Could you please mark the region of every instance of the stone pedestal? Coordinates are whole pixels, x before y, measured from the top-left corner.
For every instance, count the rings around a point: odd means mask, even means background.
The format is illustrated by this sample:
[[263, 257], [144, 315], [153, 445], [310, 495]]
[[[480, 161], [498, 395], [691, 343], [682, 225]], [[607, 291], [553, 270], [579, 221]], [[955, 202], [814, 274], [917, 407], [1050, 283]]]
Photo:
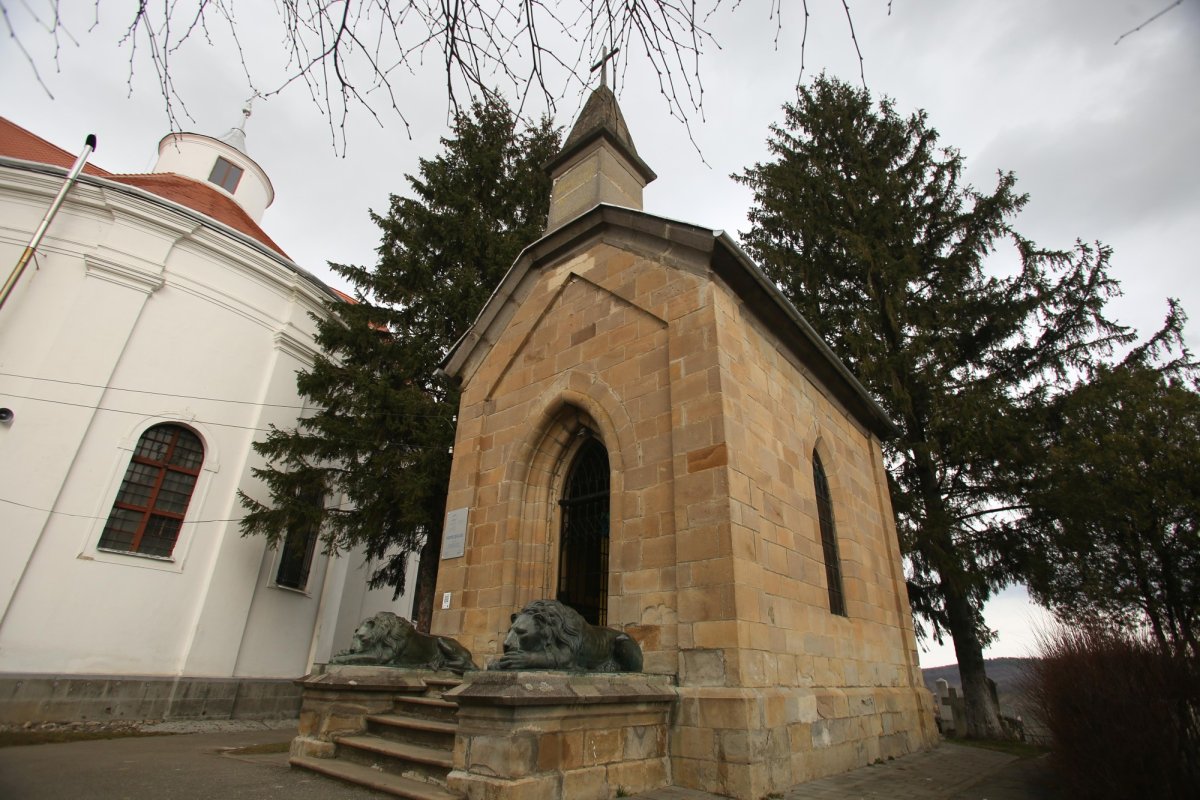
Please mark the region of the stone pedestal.
[[642, 674], [573, 674], [561, 672], [469, 672], [462, 685], [444, 695], [459, 704], [458, 730], [448, 787], [471, 800], [608, 800], [612, 797], [637, 794], [671, 784], [668, 744], [669, 717], [676, 695], [672, 680], [666, 676]]
[[295, 682], [303, 692], [298, 727], [298, 735], [292, 742], [290, 755], [332, 759], [335, 751], [335, 736], [365, 731], [367, 715], [387, 713], [393, 709], [398, 697], [420, 695], [427, 692], [430, 681], [444, 681], [448, 675], [431, 671], [380, 667], [330, 666], [325, 673], [309, 674]]

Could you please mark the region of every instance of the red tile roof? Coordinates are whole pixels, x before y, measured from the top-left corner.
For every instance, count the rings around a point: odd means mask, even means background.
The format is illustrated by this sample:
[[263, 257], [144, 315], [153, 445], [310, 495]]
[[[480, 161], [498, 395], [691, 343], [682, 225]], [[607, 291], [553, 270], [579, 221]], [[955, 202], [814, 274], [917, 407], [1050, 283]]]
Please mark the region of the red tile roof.
[[[17, 159], [53, 165], [68, 169], [72, 167], [78, 155], [70, 153], [39, 137], [0, 115], [0, 155]], [[112, 176], [109, 172], [89, 162], [83, 169], [85, 174], [107, 177]]]
[[208, 184], [174, 173], [153, 173], [129, 175], [111, 175], [111, 180], [139, 188], [197, 211], [257, 240], [286, 258], [287, 254], [273, 241], [235, 201]]
[[[173, 173], [161, 173], [130, 175], [114, 174], [90, 163], [83, 168], [85, 173], [133, 186], [194, 210], [249, 236], [286, 258], [286, 254], [233, 199], [205, 183]], [[74, 163], [77, 157], [0, 116], [0, 156], [53, 165], [69, 169]]]

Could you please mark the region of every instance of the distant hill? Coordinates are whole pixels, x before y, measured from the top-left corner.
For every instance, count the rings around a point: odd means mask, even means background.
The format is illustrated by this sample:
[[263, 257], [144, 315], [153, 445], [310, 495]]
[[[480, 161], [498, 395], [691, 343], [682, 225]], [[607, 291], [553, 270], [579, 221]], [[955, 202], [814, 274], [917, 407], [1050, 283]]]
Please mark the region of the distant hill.
[[[1029, 658], [996, 658], [985, 660], [985, 666], [988, 677], [995, 681], [1000, 696], [1013, 695], [1019, 691], [1026, 671], [1034, 660]], [[962, 688], [957, 664], [922, 670], [926, 686], [933, 692], [936, 688], [936, 680], [945, 678], [950, 686]]]

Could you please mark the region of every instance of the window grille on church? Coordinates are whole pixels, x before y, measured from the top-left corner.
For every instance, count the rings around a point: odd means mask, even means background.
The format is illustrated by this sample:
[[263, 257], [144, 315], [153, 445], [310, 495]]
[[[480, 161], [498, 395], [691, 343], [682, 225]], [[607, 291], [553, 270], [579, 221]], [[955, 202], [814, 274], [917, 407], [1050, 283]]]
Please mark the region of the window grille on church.
[[846, 616], [846, 611], [839, 557], [833, 515], [832, 500], [827, 477], [819, 456], [813, 451], [813, 471], [820, 531], [828, 588], [830, 611], [835, 614]]
[[607, 614], [609, 542], [609, 464], [606, 450], [599, 440], [590, 437], [580, 448], [574, 459], [560, 504], [562, 511], [562, 533], [560, 543], [558, 600], [578, 611], [592, 625], [605, 625]]
[[161, 424], [149, 428], [139, 439], [98, 545], [101, 549], [167, 558], [173, 552], [204, 458], [203, 444], [195, 433], [179, 424]]

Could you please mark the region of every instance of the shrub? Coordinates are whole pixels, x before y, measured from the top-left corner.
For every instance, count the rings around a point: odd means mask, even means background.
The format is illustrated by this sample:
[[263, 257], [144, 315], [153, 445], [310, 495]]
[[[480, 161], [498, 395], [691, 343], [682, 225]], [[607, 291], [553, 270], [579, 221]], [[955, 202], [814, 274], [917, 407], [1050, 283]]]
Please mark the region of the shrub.
[[1061, 627], [1040, 637], [1041, 657], [1029, 667], [1026, 691], [1052, 736], [1052, 758], [1067, 796], [1084, 800], [1125, 800], [1129, 798], [1194, 799], [1200, 791], [1200, 669], [1194, 656], [1168, 650], [1144, 634], [1094, 625], [1084, 625], [1072, 628]]

